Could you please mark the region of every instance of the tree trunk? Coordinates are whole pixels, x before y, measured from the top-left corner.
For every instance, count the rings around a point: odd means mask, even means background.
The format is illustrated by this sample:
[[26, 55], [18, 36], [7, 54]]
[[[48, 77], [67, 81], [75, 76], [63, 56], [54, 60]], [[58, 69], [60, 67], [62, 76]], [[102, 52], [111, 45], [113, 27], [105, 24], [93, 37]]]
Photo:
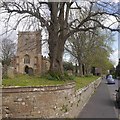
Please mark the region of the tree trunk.
[[58, 73], [63, 74], [63, 62], [62, 61], [64, 49], [64, 40], [59, 37], [56, 35], [52, 33], [52, 30], [50, 34], [49, 35], [49, 39], [50, 37], [49, 42], [49, 49], [50, 63], [50, 67], [49, 71], [53, 73]]
[[79, 66], [79, 76], [83, 76], [83, 74], [82, 63], [80, 62], [78, 62]]
[[75, 68], [75, 74], [77, 77], [78, 73], [78, 67], [76, 63]]
[[90, 73], [91, 67], [90, 66], [86, 64], [85, 67], [86, 75], [89, 75]]
[[82, 65], [83, 75], [85, 75], [85, 67], [83, 63]]
[[50, 26], [48, 29], [49, 35], [48, 45], [49, 43], [49, 48], [50, 64], [50, 72], [54, 73], [58, 73], [63, 74], [63, 61], [62, 63], [64, 49], [64, 45], [66, 40], [65, 36], [67, 32], [67, 30], [63, 28], [66, 28], [66, 24], [67, 25], [64, 19], [64, 7], [65, 3], [64, 2], [60, 4], [60, 11], [58, 15], [58, 2], [54, 2], [56, 3], [52, 3], [51, 6], [51, 19], [52, 23], [51, 21]]

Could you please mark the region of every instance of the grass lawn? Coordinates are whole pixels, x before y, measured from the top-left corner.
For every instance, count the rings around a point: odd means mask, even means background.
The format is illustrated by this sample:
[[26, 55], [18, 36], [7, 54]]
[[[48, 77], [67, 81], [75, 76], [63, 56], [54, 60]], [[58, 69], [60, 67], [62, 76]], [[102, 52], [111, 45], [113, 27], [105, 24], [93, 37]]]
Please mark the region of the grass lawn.
[[98, 79], [100, 77], [96, 76], [90, 76], [88, 77], [76, 77], [75, 82], [76, 80], [76, 89], [78, 89], [86, 86], [90, 83]]
[[[45, 85], [43, 86], [54, 85], [59, 85], [64, 84], [72, 81], [70, 80], [65, 81], [59, 80], [50, 80], [40, 77], [35, 76], [21, 75], [17, 75], [14, 79], [6, 78], [8, 79], [3, 79], [2, 84], [4, 86], [41, 86]], [[75, 80], [73, 80], [77, 83], [76, 88], [78, 89], [88, 85], [89, 83], [97, 79], [99, 77], [93, 76], [89, 76], [91, 77], [75, 77]]]

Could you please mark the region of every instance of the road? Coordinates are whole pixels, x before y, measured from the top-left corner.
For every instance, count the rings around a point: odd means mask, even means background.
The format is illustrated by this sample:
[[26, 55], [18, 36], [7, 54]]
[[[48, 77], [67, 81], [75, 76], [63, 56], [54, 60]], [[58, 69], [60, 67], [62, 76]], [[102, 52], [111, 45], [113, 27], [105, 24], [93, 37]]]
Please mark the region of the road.
[[79, 118], [112, 118], [112, 120], [113, 120], [114, 117], [115, 119], [118, 118], [119, 114], [119, 109], [117, 107], [115, 100], [115, 93], [116, 93], [115, 91], [118, 87], [118, 80], [115, 80], [115, 84], [107, 85], [109, 84], [107, 84], [105, 79], [104, 78], [94, 94], [92, 96], [88, 102], [80, 113], [78, 117]]

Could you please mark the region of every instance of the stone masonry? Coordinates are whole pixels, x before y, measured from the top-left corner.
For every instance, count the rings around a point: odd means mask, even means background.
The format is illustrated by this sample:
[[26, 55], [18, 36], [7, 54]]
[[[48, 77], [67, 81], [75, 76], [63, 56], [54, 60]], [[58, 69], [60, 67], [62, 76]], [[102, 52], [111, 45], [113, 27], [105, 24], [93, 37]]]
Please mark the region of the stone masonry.
[[[41, 31], [27, 31], [25, 32], [19, 32], [18, 34], [18, 38], [17, 53], [16, 57], [13, 63], [15, 68], [15, 72], [25, 74], [23, 73], [29, 74], [27, 73], [34, 74], [40, 74], [44, 71], [46, 72], [49, 68], [49, 60], [45, 59], [43, 59], [41, 51]], [[45, 68], [42, 66], [46, 66], [42, 64], [44, 63], [48, 66]], [[43, 62], [44, 61], [46, 62]]]
[[99, 77], [99, 79], [92, 83], [86, 87], [83, 88], [76, 91], [75, 88], [75, 83], [69, 83], [65, 85], [52, 86], [36, 87], [11, 87], [3, 88], [2, 92], [3, 94], [2, 98], [3, 102], [2, 110], [3, 118], [77, 118], [77, 116], [91, 96], [94, 92], [97, 87], [100, 83], [101, 79]]

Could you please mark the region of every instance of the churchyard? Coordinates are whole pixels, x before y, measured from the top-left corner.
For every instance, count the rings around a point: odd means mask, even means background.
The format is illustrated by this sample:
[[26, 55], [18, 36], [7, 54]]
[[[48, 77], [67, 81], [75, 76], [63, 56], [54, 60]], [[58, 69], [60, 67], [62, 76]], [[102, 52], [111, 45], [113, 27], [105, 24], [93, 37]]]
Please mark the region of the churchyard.
[[92, 76], [84, 77], [86, 76], [82, 77], [79, 77], [71, 76], [71, 80], [56, 80], [52, 79], [49, 75], [48, 79], [44, 77], [34, 76], [24, 75], [20, 74], [22, 75], [15, 75], [14, 78], [6, 78], [2, 80], [2, 85], [3, 87], [16, 86], [42, 86], [57, 85], [62, 85], [70, 82], [74, 82], [72, 81], [76, 82], [76, 88], [78, 89], [86, 86], [98, 78], [98, 76]]

